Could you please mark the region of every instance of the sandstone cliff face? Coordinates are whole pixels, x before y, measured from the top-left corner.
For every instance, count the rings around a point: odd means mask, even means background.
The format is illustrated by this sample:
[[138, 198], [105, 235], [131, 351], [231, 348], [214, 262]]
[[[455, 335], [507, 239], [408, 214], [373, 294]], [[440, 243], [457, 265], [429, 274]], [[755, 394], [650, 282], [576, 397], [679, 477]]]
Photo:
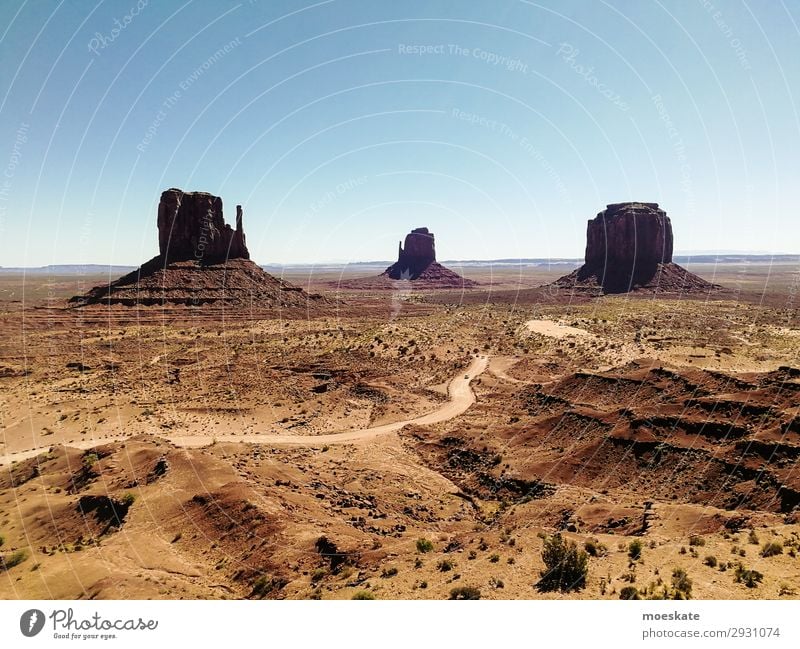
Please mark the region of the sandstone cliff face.
[[237, 206], [236, 229], [224, 223], [221, 198], [202, 192], [184, 192], [178, 189], [169, 189], [162, 194], [158, 209], [157, 223], [160, 254], [142, 265], [136, 270], [112, 282], [95, 287], [83, 295], [72, 297], [70, 303], [79, 306], [95, 305], [146, 306], [229, 307], [239, 312], [251, 312], [255, 309], [309, 309], [317, 306], [324, 307], [330, 301], [320, 295], [307, 293], [301, 288], [267, 273], [250, 260], [243, 231], [241, 206]]
[[174, 188], [163, 192], [159, 203], [157, 220], [160, 256], [169, 261], [179, 261], [192, 260], [202, 263], [210, 263], [227, 259], [249, 259], [242, 224], [242, 207], [237, 205], [236, 230], [225, 224], [221, 198], [204, 192], [185, 192]]
[[435, 249], [435, 236], [425, 227], [413, 229], [406, 237], [404, 245], [399, 245], [398, 260], [388, 271], [391, 279], [416, 279], [436, 260]]
[[604, 266], [634, 272], [640, 269], [649, 269], [660, 263], [668, 263], [672, 262], [673, 238], [671, 222], [665, 211], [659, 208], [657, 203], [630, 203], [611, 204], [594, 219], [588, 222], [586, 252], [585, 261], [587, 266], [598, 267]]
[[718, 288], [672, 262], [673, 250], [673, 233], [670, 219], [656, 203], [628, 202], [609, 205], [593, 219], [588, 222], [585, 265], [553, 283], [555, 287], [588, 293], [621, 293], [637, 291], [660, 293], [705, 293]]

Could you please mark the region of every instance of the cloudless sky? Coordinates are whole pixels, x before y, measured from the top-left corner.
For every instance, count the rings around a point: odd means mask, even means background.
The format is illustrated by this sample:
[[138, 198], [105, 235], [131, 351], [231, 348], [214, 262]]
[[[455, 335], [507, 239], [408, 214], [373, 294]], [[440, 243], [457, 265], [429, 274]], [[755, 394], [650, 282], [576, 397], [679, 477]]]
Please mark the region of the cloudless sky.
[[33, 266], [64, 263], [138, 264], [157, 254], [156, 209], [161, 191], [173, 186], [221, 195], [228, 223], [241, 203], [251, 256], [261, 264], [392, 259], [399, 239], [413, 227], [428, 226], [436, 235], [441, 260], [583, 256], [586, 222], [611, 201], [658, 201], [672, 219], [677, 251], [718, 250], [800, 252], [800, 4], [795, 0], [539, 0], [403, 0], [242, 0], [2, 0], [0, 19], [0, 266]]

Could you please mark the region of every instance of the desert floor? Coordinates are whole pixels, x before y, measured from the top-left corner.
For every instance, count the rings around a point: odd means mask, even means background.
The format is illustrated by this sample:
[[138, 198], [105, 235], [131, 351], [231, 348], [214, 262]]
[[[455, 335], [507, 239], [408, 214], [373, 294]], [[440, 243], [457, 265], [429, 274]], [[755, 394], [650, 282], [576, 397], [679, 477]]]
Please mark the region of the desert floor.
[[[325, 311], [298, 313], [207, 307], [67, 307], [66, 298], [104, 280], [100, 277], [0, 275], [0, 598], [45, 598], [446, 598], [460, 585], [478, 588], [483, 599], [550, 598], [618, 599], [623, 588], [634, 586], [643, 598], [671, 593], [674, 569], [686, 570], [693, 598], [795, 598], [800, 590], [800, 474], [800, 275], [795, 267], [731, 265], [690, 269], [727, 288], [711, 297], [612, 296], [580, 298], [539, 288], [565, 269], [456, 269], [483, 285], [467, 291], [419, 292], [405, 283], [393, 291], [356, 291], [336, 288], [342, 274], [297, 270], [285, 278], [332, 297]], [[539, 593], [544, 539], [558, 531], [590, 552], [586, 588], [570, 593]]]

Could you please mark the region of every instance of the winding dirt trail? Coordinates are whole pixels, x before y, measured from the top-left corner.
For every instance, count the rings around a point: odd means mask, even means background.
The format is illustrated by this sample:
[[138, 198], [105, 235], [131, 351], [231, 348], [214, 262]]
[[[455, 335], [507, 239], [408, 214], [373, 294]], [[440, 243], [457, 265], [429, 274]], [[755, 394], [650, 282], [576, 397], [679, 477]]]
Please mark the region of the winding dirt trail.
[[[187, 436], [157, 434], [179, 447], [194, 448], [206, 446], [214, 442], [226, 442], [274, 445], [317, 446], [365, 441], [399, 430], [408, 424], [428, 425], [450, 420], [465, 412], [477, 400], [470, 386], [471, 381], [487, 369], [490, 360], [485, 355], [473, 359], [469, 366], [450, 381], [448, 388], [449, 400], [436, 410], [421, 416], [368, 428], [350, 430], [337, 433], [318, 435], [249, 434], [243, 435], [225, 434], [210, 436], [191, 435]], [[50, 445], [0, 456], [0, 466], [30, 458], [49, 450]], [[73, 442], [66, 442], [66, 446], [83, 449], [127, 439], [124, 435], [100, 440], [84, 440]]]

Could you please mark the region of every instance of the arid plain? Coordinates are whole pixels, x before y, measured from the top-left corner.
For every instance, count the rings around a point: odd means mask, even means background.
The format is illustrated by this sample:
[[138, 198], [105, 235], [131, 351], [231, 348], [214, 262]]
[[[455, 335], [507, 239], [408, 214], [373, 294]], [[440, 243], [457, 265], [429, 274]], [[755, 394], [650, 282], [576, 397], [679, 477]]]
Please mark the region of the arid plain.
[[[0, 532], [6, 568], [0, 574], [0, 594], [7, 598], [447, 598], [457, 586], [476, 588], [482, 598], [618, 598], [624, 587], [635, 586], [644, 598], [668, 588], [675, 567], [686, 570], [694, 598], [794, 598], [800, 586], [797, 455], [800, 336], [793, 266], [736, 266], [693, 268], [728, 289], [708, 300], [622, 295], [583, 299], [539, 287], [563, 273], [559, 270], [459, 268], [481, 286], [467, 291], [339, 290], [342, 273], [295, 269], [289, 280], [330, 297], [321, 313], [292, 309], [264, 312], [202, 307], [67, 307], [64, 299], [108, 278], [2, 276], [2, 468], [0, 474]], [[567, 594], [539, 593], [543, 539], [557, 531], [590, 552], [586, 588]], [[639, 540], [642, 551], [632, 559], [631, 543]]]

